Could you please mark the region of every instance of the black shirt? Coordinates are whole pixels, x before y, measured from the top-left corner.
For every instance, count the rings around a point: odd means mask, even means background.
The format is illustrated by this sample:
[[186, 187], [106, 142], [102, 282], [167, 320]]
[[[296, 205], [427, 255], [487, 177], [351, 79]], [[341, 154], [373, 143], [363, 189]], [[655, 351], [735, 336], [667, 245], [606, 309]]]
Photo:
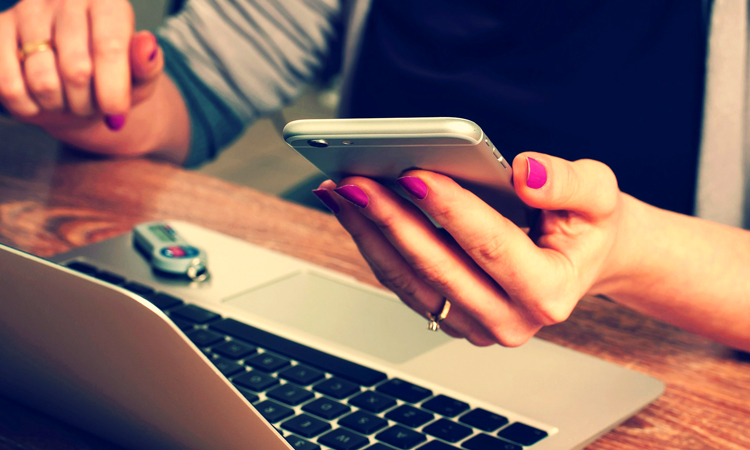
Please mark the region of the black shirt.
[[702, 107], [707, 38], [701, 0], [373, 0], [353, 81], [350, 117], [456, 116], [476, 121], [509, 161], [520, 151], [539, 151], [571, 160], [590, 158], [606, 163], [615, 171], [622, 190], [656, 206], [690, 214], [693, 207]]

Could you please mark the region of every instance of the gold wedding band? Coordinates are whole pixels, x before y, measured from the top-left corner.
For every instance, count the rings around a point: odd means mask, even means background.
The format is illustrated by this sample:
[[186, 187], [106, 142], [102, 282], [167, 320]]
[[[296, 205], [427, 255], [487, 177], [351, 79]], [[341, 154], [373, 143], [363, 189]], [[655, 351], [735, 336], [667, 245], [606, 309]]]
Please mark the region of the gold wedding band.
[[451, 308], [451, 304], [445, 297], [441, 312], [437, 316], [427, 311], [428, 325], [428, 330], [433, 331], [438, 331], [440, 328], [440, 323], [445, 320]]
[[37, 53], [45, 51], [54, 51], [54, 47], [51, 40], [46, 40], [42, 41], [38, 41], [27, 43], [20, 47], [18, 51], [18, 59], [22, 62], [26, 59], [31, 55]]

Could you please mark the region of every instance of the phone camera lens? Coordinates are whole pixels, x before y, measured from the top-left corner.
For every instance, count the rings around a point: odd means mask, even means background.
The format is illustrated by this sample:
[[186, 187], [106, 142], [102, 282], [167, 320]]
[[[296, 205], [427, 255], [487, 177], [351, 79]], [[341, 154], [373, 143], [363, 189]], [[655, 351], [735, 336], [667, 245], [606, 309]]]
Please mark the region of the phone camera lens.
[[315, 147], [324, 148], [329, 146], [329, 144], [326, 140], [320, 139], [317, 139], [313, 140], [308, 140], [308, 144], [311, 146]]

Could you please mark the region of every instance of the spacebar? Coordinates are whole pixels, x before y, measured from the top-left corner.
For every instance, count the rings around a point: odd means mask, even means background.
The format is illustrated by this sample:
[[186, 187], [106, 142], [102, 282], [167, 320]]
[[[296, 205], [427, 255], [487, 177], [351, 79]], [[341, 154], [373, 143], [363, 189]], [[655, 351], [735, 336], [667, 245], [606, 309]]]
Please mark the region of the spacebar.
[[281, 354], [296, 360], [365, 386], [371, 386], [387, 378], [386, 374], [309, 347], [256, 328], [233, 319], [224, 319], [215, 323], [211, 324], [211, 328], [237, 338], [244, 340], [268, 350]]

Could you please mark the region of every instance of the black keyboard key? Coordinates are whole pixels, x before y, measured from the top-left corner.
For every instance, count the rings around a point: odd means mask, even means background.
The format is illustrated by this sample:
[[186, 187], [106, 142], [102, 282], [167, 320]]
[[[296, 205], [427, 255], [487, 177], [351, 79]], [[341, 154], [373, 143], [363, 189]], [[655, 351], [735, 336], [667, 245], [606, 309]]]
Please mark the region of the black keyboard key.
[[84, 262], [78, 261], [72, 261], [74, 262], [67, 263], [67, 267], [78, 272], [88, 275], [93, 275], [97, 273], [98, 269], [94, 266], [90, 264]]
[[131, 281], [125, 283], [122, 287], [138, 295], [147, 296], [152, 294], [156, 291], [151, 287], [135, 282]]
[[377, 434], [375, 438], [398, 449], [408, 449], [412, 448], [426, 440], [426, 437], [422, 434], [399, 425], [396, 425]]
[[480, 434], [469, 439], [462, 443], [462, 447], [469, 450], [524, 450], [519, 446], [485, 434]]
[[217, 319], [221, 317], [217, 314], [195, 305], [186, 305], [177, 309], [170, 311], [170, 315], [199, 324], [204, 324]]
[[548, 433], [544, 431], [524, 424], [519, 422], [516, 422], [505, 428], [498, 433], [498, 436], [524, 446], [530, 446], [547, 437]]
[[212, 325], [216, 330], [249, 342], [272, 351], [346, 379], [367, 386], [371, 386], [386, 379], [386, 374], [352, 362], [320, 351], [264, 331], [232, 319], [225, 319]]
[[245, 367], [231, 360], [221, 357], [216, 357], [210, 360], [225, 377], [230, 377], [241, 372], [245, 370]]
[[336, 450], [357, 450], [369, 444], [369, 439], [365, 437], [343, 428], [338, 428], [318, 438], [318, 442], [322, 444], [330, 447]]
[[153, 304], [159, 309], [164, 310], [184, 304], [183, 300], [165, 293], [158, 292], [144, 297]]
[[256, 392], [261, 392], [276, 384], [280, 383], [276, 378], [258, 371], [251, 371], [232, 379], [232, 382]]
[[330, 429], [331, 425], [328, 423], [315, 418], [306, 414], [301, 414], [281, 424], [281, 427], [287, 430], [300, 435], [300, 436], [308, 438], [313, 437]]
[[108, 283], [115, 285], [122, 285], [126, 282], [126, 278], [114, 273], [107, 271], [101, 271], [93, 275], [97, 278]]
[[287, 383], [272, 390], [266, 393], [267, 397], [284, 402], [285, 403], [292, 406], [296, 406], [307, 401], [314, 397], [313, 393], [303, 388], [290, 383]]
[[446, 441], [453, 443], [460, 441], [473, 433], [471, 428], [457, 423], [447, 419], [440, 419], [422, 429], [423, 432]]
[[277, 370], [290, 364], [290, 361], [284, 358], [267, 353], [261, 353], [245, 360], [245, 364], [249, 365], [255, 368], [269, 373], [277, 371]]
[[483, 409], [477, 408], [460, 417], [459, 421], [484, 431], [490, 432], [494, 431], [508, 423], [508, 419], [503, 416], [487, 411]]
[[285, 438], [290, 445], [296, 450], [320, 450], [321, 448], [320, 446], [314, 443], [308, 441], [298, 436], [294, 435], [290, 435]]
[[391, 396], [410, 403], [417, 403], [431, 396], [433, 391], [397, 378], [388, 381], [378, 386], [376, 390]]
[[235, 386], [240, 393], [249, 401], [247, 402], [253, 403], [257, 402], [260, 398], [255, 394], [248, 390], [239, 386]]
[[416, 428], [423, 425], [428, 422], [433, 421], [434, 415], [432, 414], [409, 405], [402, 405], [388, 412], [385, 417], [388, 419], [395, 421], [412, 428]]
[[381, 443], [376, 443], [365, 449], [368, 450], [395, 450], [391, 447]]
[[360, 386], [349, 381], [335, 377], [331, 378], [319, 383], [314, 386], [314, 390], [337, 399], [343, 399], [355, 393], [360, 392]]
[[458, 448], [436, 440], [433, 440], [422, 446], [417, 449], [419, 450], [459, 450]]
[[388, 425], [388, 421], [363, 411], [357, 411], [339, 420], [338, 424], [359, 432], [363, 434], [371, 434], [387, 426]]
[[201, 347], [207, 347], [220, 342], [224, 341], [225, 336], [210, 330], [204, 329], [198, 329], [191, 331], [187, 332], [186, 335], [196, 346]]
[[215, 346], [211, 349], [215, 353], [230, 359], [236, 360], [257, 352], [257, 347], [238, 341], [233, 341], [231, 340]]
[[195, 328], [195, 324], [191, 322], [174, 317], [169, 317], [172, 321], [178, 328], [184, 332], [187, 332]]
[[295, 410], [279, 404], [270, 400], [266, 400], [253, 406], [270, 423], [275, 423], [293, 415]]
[[309, 385], [323, 378], [325, 374], [321, 371], [301, 364], [298, 364], [279, 373], [279, 376], [283, 379], [305, 386]]
[[378, 413], [386, 410], [396, 405], [396, 401], [391, 397], [372, 391], [365, 391], [354, 397], [349, 400], [349, 403], [371, 412]]
[[453, 417], [469, 409], [469, 405], [466, 403], [443, 395], [439, 395], [434, 398], [422, 404], [422, 407], [429, 410], [448, 417]]
[[328, 420], [334, 419], [350, 411], [352, 409], [347, 406], [333, 400], [323, 397], [321, 397], [303, 406], [302, 410]]

